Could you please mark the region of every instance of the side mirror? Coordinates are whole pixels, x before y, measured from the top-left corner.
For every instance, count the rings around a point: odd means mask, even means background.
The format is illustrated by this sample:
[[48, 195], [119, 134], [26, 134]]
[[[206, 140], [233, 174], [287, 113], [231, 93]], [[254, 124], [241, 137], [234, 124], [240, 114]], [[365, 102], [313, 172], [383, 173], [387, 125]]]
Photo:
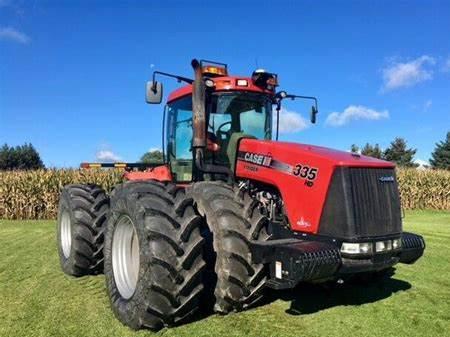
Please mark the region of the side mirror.
[[311, 112], [310, 119], [312, 124], [315, 124], [316, 122], [316, 115], [318, 112], [317, 108], [314, 106], [311, 107]]
[[149, 81], [146, 85], [146, 102], [149, 104], [161, 104], [163, 91], [162, 83], [158, 82]]

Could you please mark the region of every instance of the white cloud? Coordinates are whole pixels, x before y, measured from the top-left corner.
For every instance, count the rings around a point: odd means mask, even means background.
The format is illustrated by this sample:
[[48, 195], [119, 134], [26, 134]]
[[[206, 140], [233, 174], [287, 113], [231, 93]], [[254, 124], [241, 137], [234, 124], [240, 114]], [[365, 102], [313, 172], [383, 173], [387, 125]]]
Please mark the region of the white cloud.
[[113, 152], [109, 150], [101, 150], [96, 153], [96, 160], [100, 162], [116, 162], [121, 161], [121, 157], [117, 155]]
[[30, 38], [25, 34], [11, 27], [2, 27], [4, 28], [0, 28], [0, 40], [7, 40], [23, 44], [27, 44], [30, 42]]
[[157, 151], [162, 152], [162, 149], [159, 147], [153, 147], [151, 148], [147, 151], [152, 152]]
[[383, 84], [382, 91], [388, 91], [406, 87], [410, 87], [424, 81], [431, 80], [433, 76], [433, 71], [428, 68], [436, 63], [434, 58], [427, 55], [424, 55], [416, 59], [408, 62], [395, 62], [390, 64], [389, 66], [382, 70], [383, 74]]
[[[301, 131], [309, 127], [308, 121], [298, 113], [281, 108], [280, 112], [279, 133], [292, 133], [296, 132]], [[273, 129], [276, 133], [276, 113], [274, 112], [273, 125]]]
[[333, 126], [340, 126], [344, 125], [353, 120], [359, 120], [363, 119], [368, 120], [381, 120], [379, 119], [389, 118], [389, 114], [388, 110], [378, 111], [369, 108], [364, 106], [358, 105], [350, 105], [342, 112], [333, 112], [329, 114], [327, 118], [325, 124]]

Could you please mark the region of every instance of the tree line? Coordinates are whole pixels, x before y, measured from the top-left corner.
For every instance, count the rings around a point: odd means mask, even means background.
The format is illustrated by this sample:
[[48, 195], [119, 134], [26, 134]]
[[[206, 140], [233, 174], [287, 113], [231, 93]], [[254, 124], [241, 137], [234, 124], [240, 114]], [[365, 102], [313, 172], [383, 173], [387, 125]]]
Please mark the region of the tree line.
[[[352, 152], [376, 158], [394, 162], [399, 166], [406, 167], [416, 167], [419, 165], [414, 162], [414, 157], [418, 149], [409, 148], [405, 139], [398, 137], [391, 142], [389, 147], [384, 150], [377, 144], [374, 145], [367, 143], [361, 148], [355, 144], [351, 145]], [[32, 144], [27, 143], [23, 145], [14, 147], [4, 144], [0, 149], [0, 170], [29, 170], [45, 168], [40, 156]], [[450, 130], [444, 140], [437, 143], [434, 150], [431, 155], [430, 166], [433, 168], [450, 170]], [[159, 150], [145, 152], [139, 161], [149, 163], [162, 163], [163, 159], [163, 153]]]
[[[367, 143], [361, 148], [355, 144], [351, 144], [351, 152], [357, 153], [368, 156], [389, 161], [394, 162], [399, 166], [406, 167], [416, 167], [419, 165], [413, 160], [418, 149], [409, 148], [405, 139], [400, 137], [397, 137], [391, 142], [389, 147], [384, 150], [382, 150], [378, 143], [374, 145]], [[437, 143], [436, 144], [429, 161], [431, 167], [438, 169], [450, 169], [450, 132], [447, 132], [446, 139]]]
[[15, 146], [15, 147], [4, 144], [0, 149], [0, 170], [32, 170], [45, 168], [45, 167], [38, 152], [36, 150], [31, 143], [26, 143], [23, 145]]

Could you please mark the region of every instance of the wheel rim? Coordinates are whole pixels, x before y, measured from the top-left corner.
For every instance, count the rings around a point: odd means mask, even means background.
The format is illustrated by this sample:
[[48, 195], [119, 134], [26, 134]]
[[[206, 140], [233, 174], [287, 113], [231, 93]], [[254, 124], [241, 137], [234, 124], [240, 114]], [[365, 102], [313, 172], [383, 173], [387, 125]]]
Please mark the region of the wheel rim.
[[139, 243], [135, 227], [129, 216], [121, 216], [118, 221], [113, 235], [112, 244], [112, 264], [115, 283], [122, 297], [126, 299], [131, 298], [135, 291], [137, 283], [139, 271], [139, 264], [140, 260], [139, 255]]
[[63, 254], [65, 258], [69, 258], [71, 250], [71, 245], [72, 241], [71, 234], [71, 221], [69, 212], [66, 210], [64, 210], [61, 217], [61, 222], [60, 235], [61, 243]]

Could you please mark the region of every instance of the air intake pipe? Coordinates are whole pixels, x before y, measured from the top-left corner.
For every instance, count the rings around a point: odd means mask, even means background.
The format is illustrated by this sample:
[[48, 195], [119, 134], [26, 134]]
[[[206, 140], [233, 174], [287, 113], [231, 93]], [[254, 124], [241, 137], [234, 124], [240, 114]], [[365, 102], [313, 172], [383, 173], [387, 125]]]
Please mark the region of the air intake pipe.
[[195, 164], [198, 170], [203, 173], [218, 174], [225, 174], [230, 178], [234, 177], [232, 171], [227, 167], [210, 164], [206, 164], [204, 161], [205, 151], [207, 143], [206, 132], [206, 118], [205, 103], [206, 89], [204, 81], [200, 62], [194, 58], [191, 62], [194, 72], [194, 81], [192, 84], [192, 97], [193, 119], [193, 147], [195, 162]]
[[207, 143], [206, 136], [206, 123], [205, 100], [205, 85], [203, 79], [202, 71], [200, 63], [194, 58], [191, 63], [194, 71], [194, 81], [192, 85], [192, 97], [193, 119], [193, 149], [206, 148]]

